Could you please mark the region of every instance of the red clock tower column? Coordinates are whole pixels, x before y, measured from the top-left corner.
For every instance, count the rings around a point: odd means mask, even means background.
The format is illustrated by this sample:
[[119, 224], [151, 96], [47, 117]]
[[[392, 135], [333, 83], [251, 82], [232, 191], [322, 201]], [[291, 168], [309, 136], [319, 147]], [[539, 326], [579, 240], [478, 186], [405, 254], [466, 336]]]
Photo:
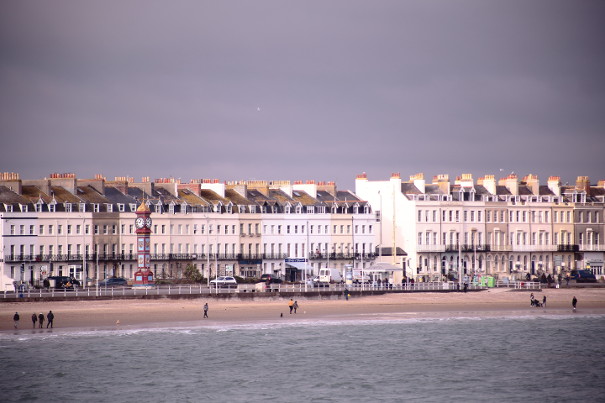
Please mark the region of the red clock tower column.
[[135, 273], [135, 278], [132, 286], [149, 286], [154, 284], [153, 274], [150, 269], [150, 244], [151, 226], [152, 222], [150, 216], [151, 212], [144, 201], [137, 209], [136, 214], [135, 225], [137, 237], [137, 245], [138, 269]]

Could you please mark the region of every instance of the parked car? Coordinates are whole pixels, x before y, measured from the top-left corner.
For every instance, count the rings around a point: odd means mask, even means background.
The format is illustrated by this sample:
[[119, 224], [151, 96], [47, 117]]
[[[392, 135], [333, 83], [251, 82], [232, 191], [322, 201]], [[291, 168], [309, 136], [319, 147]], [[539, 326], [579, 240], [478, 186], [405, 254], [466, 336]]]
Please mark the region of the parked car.
[[571, 273], [571, 280], [575, 280], [578, 283], [592, 283], [597, 282], [596, 276], [590, 271], [588, 270], [572, 270]]
[[99, 287], [115, 287], [126, 286], [128, 285], [128, 281], [124, 278], [107, 278], [99, 282]]
[[237, 282], [235, 278], [231, 276], [219, 276], [219, 277], [215, 279], [210, 281], [210, 284], [214, 286], [237, 286]]
[[50, 276], [46, 279], [49, 281], [49, 287], [57, 289], [65, 289], [69, 290], [77, 288], [81, 285], [79, 281], [75, 279], [68, 276]]
[[307, 285], [311, 286], [312, 287], [329, 287], [329, 283], [320, 281], [320, 279], [318, 275], [307, 281]]
[[260, 282], [267, 283], [267, 282], [274, 283], [282, 283], [283, 281], [282, 279], [272, 274], [263, 274], [260, 279]]

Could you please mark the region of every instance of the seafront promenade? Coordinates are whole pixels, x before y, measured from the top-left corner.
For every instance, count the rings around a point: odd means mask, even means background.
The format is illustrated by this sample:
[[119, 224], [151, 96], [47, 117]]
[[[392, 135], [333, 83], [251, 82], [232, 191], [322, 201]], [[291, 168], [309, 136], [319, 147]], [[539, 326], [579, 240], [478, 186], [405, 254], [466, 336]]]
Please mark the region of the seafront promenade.
[[[233, 298], [249, 299], [254, 298], [273, 298], [283, 296], [303, 296], [307, 298], [334, 298], [345, 297], [345, 290], [352, 296], [375, 295], [394, 293], [441, 292], [445, 293], [458, 292], [465, 292], [457, 282], [424, 282], [381, 286], [368, 284], [360, 285], [326, 284], [317, 285], [297, 283], [291, 284], [271, 284], [270, 288], [262, 284], [240, 284], [235, 287], [216, 287], [198, 284], [172, 285], [164, 285], [145, 288], [139, 287], [94, 287], [76, 288], [72, 290], [62, 289], [32, 289], [21, 291], [0, 293], [0, 302], [22, 302], [43, 300], [54, 301], [66, 300], [139, 299], [191, 298], [208, 297], [228, 299]], [[498, 288], [522, 290], [540, 290], [542, 286], [539, 282], [504, 282], [496, 284]], [[477, 284], [469, 284], [467, 291], [471, 292], [489, 289], [485, 285]]]

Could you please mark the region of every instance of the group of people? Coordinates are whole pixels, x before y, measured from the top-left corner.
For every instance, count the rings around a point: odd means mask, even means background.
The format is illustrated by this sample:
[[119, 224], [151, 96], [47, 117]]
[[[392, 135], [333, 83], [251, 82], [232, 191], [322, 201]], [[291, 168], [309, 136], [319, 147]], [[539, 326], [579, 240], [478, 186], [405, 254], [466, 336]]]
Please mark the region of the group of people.
[[[530, 306], [535, 307], [546, 307], [546, 301], [547, 299], [545, 295], [543, 297], [542, 302], [535, 298], [533, 293], [531, 293], [530, 296]], [[574, 296], [573, 295], [572, 302], [572, 307], [574, 312], [576, 311], [577, 303], [578, 299]]]
[[531, 293], [530, 298], [530, 306], [537, 307], [545, 307], [546, 305], [546, 296], [544, 295], [541, 303], [537, 298], [535, 298], [533, 293]]
[[[51, 309], [46, 316], [42, 313], [37, 314], [33, 313], [31, 317], [32, 323], [33, 328], [35, 328], [38, 323], [39, 328], [43, 328], [43, 325], [46, 317], [47, 323], [46, 328], [53, 328], [54, 315]], [[14, 328], [17, 330], [20, 319], [20, 315], [16, 311], [13, 317], [14, 323]]]
[[291, 315], [294, 312], [295, 315], [299, 306], [297, 301], [295, 301], [291, 298], [288, 304], [290, 312]]

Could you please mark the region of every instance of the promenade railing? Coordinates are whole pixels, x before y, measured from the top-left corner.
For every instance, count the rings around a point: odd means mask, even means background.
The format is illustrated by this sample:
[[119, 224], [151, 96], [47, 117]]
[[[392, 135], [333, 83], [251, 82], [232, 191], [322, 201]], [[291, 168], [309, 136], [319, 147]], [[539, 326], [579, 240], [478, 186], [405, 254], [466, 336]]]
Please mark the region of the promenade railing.
[[[24, 290], [2, 292], [2, 298], [6, 299], [23, 298], [72, 298], [134, 296], [157, 295], [206, 295], [248, 293], [299, 294], [310, 292], [325, 293], [344, 293], [345, 288], [350, 292], [362, 293], [367, 291], [392, 292], [420, 292], [443, 291], [463, 291], [463, 286], [455, 282], [417, 282], [400, 284], [372, 283], [347, 285], [340, 284], [285, 283], [271, 284], [268, 288], [265, 283], [251, 284], [240, 284], [236, 286], [210, 286], [203, 284], [164, 285], [149, 287], [98, 287], [94, 286], [82, 288], [77, 287], [73, 289], [39, 289], [31, 288]], [[478, 284], [469, 284], [468, 290], [478, 290], [488, 288]], [[531, 288], [528, 282], [524, 287]]]

